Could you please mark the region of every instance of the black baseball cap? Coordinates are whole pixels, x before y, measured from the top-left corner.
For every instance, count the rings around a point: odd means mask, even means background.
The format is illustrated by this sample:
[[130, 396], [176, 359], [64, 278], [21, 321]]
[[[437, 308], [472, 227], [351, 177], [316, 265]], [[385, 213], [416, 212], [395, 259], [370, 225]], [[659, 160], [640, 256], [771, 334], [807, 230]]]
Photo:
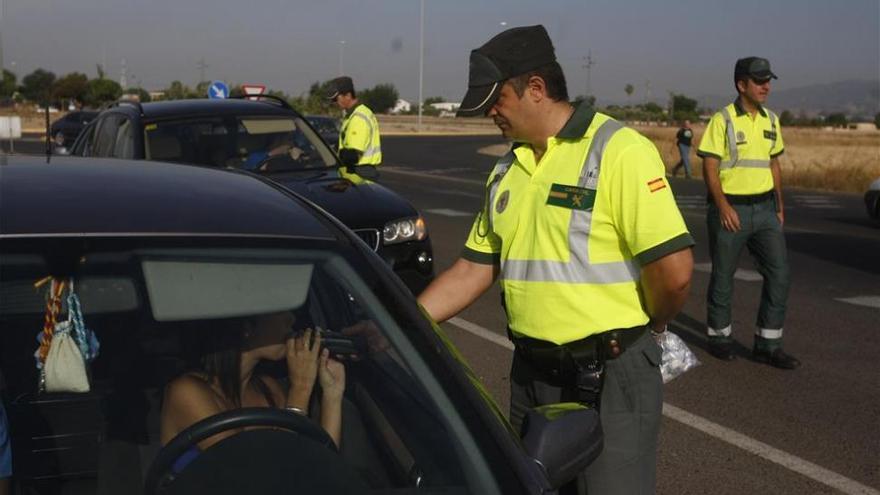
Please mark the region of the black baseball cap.
[[457, 112], [457, 116], [467, 117], [484, 115], [497, 100], [504, 81], [510, 78], [530, 71], [542, 66], [556, 61], [554, 48], [546, 30], [542, 25], [511, 28], [497, 35], [480, 47], [472, 51], [470, 56], [468, 90]]
[[768, 60], [760, 57], [747, 57], [737, 60], [735, 68], [735, 78], [744, 75], [759, 81], [765, 81], [771, 79], [777, 79], [777, 76], [770, 70], [770, 64]]
[[332, 80], [328, 87], [326, 98], [333, 101], [339, 94], [350, 93], [354, 92], [353, 82], [350, 76], [341, 76]]

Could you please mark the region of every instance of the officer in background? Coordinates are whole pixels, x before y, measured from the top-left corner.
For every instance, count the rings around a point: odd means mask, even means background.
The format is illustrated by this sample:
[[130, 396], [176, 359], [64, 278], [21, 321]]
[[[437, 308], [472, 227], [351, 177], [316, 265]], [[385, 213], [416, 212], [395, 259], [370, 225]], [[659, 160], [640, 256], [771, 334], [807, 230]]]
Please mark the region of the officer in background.
[[789, 283], [789, 272], [783, 228], [784, 208], [779, 157], [785, 149], [779, 121], [775, 114], [763, 106], [770, 91], [770, 80], [776, 78], [767, 59], [748, 57], [736, 61], [734, 76], [738, 98], [713, 116], [702, 138], [698, 153], [703, 159], [703, 175], [710, 198], [707, 219], [712, 270], [707, 297], [709, 352], [722, 360], [733, 360], [731, 313], [733, 280], [741, 250], [746, 245], [756, 260], [758, 268], [764, 279], [753, 351], [755, 360], [783, 369], [796, 369], [801, 363], [782, 349], [783, 327]]
[[357, 165], [369, 165], [378, 166], [382, 159], [379, 128], [376, 118], [371, 109], [364, 104], [359, 102], [351, 78], [346, 76], [342, 76], [332, 80], [327, 97], [338, 105], [346, 114], [341, 126], [339, 137], [339, 152], [341, 156], [348, 152], [354, 152], [358, 156]]
[[419, 302], [436, 321], [445, 321], [471, 304], [500, 276], [511, 339], [516, 344], [511, 373], [511, 423], [518, 429], [530, 407], [577, 400], [598, 407], [605, 437], [603, 452], [573, 488], [601, 494], [653, 493], [655, 484], [656, 446], [661, 417], [662, 385], [659, 367], [662, 352], [649, 331], [661, 332], [682, 306], [688, 293], [692, 268], [691, 239], [665, 177], [665, 168], [655, 147], [645, 137], [583, 104], [574, 109], [568, 101], [565, 79], [544, 26], [517, 27], [500, 33], [470, 55], [469, 88], [458, 112], [459, 116], [490, 116], [514, 147], [498, 161], [488, 179], [484, 207], [475, 220], [460, 258], [419, 296]]
[[689, 120], [684, 120], [682, 126], [678, 131], [676, 135], [676, 142], [680, 156], [680, 161], [673, 167], [672, 176], [675, 177], [679, 169], [683, 167], [685, 177], [690, 179], [692, 175], [690, 163], [690, 152], [692, 144], [693, 133], [690, 122]]

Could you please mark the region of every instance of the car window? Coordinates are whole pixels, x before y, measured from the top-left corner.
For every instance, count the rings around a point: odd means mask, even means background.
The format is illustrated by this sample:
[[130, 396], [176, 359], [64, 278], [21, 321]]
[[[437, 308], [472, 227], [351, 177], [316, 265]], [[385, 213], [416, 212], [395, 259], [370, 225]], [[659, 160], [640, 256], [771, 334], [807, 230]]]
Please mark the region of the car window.
[[[65, 250], [58, 243], [35, 249], [7, 249], [0, 258], [0, 370], [6, 381], [6, 397], [16, 461], [16, 475], [26, 486], [59, 488], [88, 480], [115, 493], [139, 493], [144, 473], [161, 447], [158, 438], [163, 391], [167, 385], [185, 373], [199, 370], [206, 351], [230, 329], [266, 315], [288, 314], [292, 325], [275, 337], [280, 345], [288, 335], [309, 328], [322, 328], [328, 348], [345, 363], [346, 382], [343, 406], [343, 436], [340, 460], [367, 486], [378, 494], [414, 486], [443, 493], [488, 493], [496, 491], [482, 460], [473, 457], [476, 450], [449, 398], [445, 397], [414, 345], [406, 322], [379, 302], [366, 280], [343, 256], [330, 247], [264, 248], [169, 246], [167, 241], [146, 246], [129, 239], [90, 243], [88, 249]], [[49, 273], [59, 273], [59, 266], [71, 269], [57, 280], [73, 280], [86, 327], [94, 332], [101, 347], [97, 358], [89, 365], [91, 389], [87, 394], [50, 394], [37, 392], [38, 375], [33, 356], [43, 324], [49, 285], [34, 286]], [[287, 371], [282, 361], [261, 363], [260, 373], [287, 387]], [[64, 302], [59, 320], [64, 320], [68, 304]]]
[[132, 124], [130, 119], [124, 118], [118, 127], [113, 150], [112, 156], [118, 158], [133, 158], [133, 139]]
[[95, 132], [95, 139], [92, 151], [92, 156], [107, 157], [112, 156], [115, 148], [118, 129], [125, 119], [123, 115], [110, 114], [100, 121]]
[[97, 122], [92, 122], [84, 128], [80, 135], [75, 142], [73, 147], [72, 154], [78, 156], [92, 156], [93, 152], [95, 136], [95, 130], [97, 126]]
[[300, 117], [238, 116], [175, 120], [165, 120], [145, 125], [144, 134], [146, 159], [247, 170], [270, 173], [331, 167], [337, 164], [333, 154]]

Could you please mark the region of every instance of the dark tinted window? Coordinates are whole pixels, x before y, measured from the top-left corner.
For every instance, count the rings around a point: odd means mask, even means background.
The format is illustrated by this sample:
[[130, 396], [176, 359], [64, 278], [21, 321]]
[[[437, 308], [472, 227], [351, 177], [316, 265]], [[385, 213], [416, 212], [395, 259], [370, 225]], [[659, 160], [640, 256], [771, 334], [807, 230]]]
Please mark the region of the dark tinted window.
[[100, 120], [98, 124], [95, 136], [95, 143], [92, 152], [92, 156], [107, 157], [111, 157], [116, 145], [116, 141], [118, 129], [125, 119], [123, 115], [111, 114]]

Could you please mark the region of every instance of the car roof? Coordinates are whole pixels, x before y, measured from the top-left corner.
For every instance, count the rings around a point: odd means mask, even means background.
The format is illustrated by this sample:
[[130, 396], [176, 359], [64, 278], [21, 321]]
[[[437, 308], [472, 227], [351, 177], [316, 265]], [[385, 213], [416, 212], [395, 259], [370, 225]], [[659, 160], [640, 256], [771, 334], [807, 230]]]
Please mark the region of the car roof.
[[[246, 115], [279, 115], [283, 116], [300, 115], [295, 111], [272, 101], [256, 101], [241, 99], [188, 99], [145, 103], [141, 105], [144, 119], [156, 119], [173, 118], [183, 116], [220, 116], [231, 115], [235, 116]], [[113, 109], [127, 108], [137, 112], [136, 106], [123, 103]]]
[[334, 240], [341, 235], [323, 213], [277, 184], [248, 173], [166, 163], [112, 159], [2, 155], [0, 159], [0, 195], [2, 206], [1, 236], [14, 236], [90, 234], [197, 235], [290, 237]]

